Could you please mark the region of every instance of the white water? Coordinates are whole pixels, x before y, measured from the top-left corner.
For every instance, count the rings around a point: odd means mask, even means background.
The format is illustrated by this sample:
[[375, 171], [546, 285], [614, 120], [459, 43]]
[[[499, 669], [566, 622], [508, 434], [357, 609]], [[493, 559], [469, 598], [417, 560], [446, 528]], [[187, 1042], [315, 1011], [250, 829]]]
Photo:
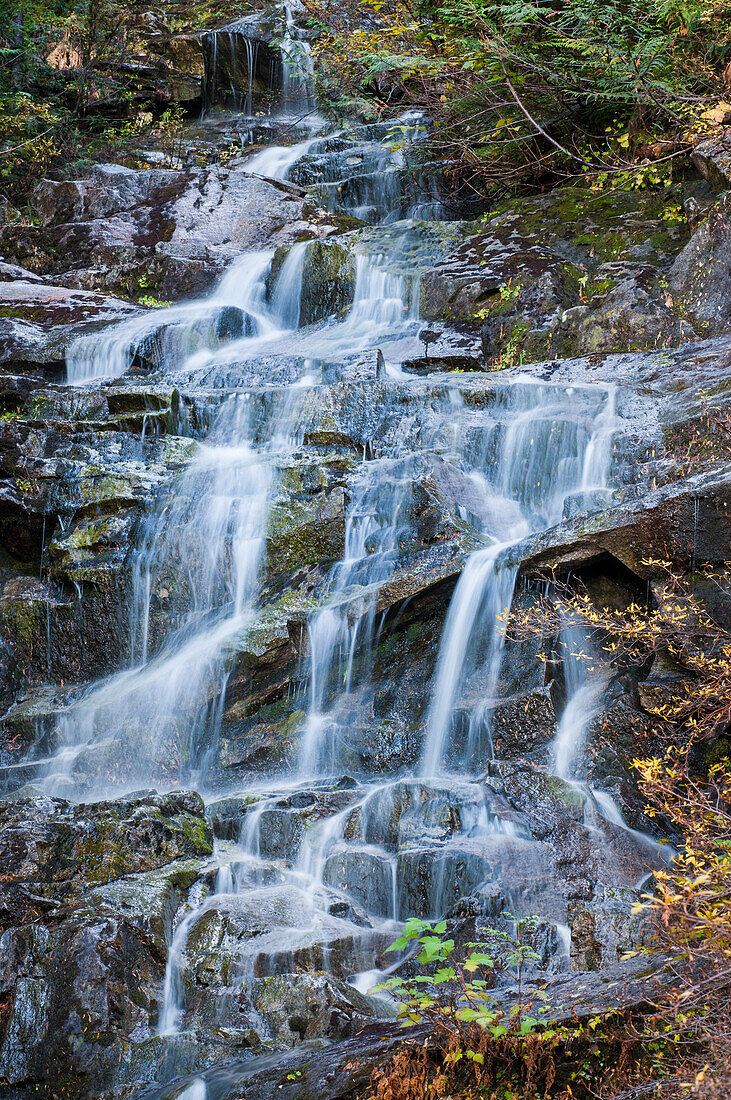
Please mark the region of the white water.
[[303, 34], [296, 25], [290, 5], [284, 4], [286, 24], [285, 32], [281, 46], [283, 69], [283, 81], [282, 98], [285, 111], [297, 115], [302, 115], [314, 108], [314, 74], [310, 46]]
[[[398, 464], [387, 462], [364, 464], [360, 492], [351, 504], [347, 520], [344, 557], [332, 572], [329, 599], [317, 616], [308, 624], [309, 674], [309, 705], [307, 722], [300, 749], [299, 770], [303, 778], [336, 773], [339, 764], [338, 743], [341, 733], [337, 710], [340, 697], [349, 695], [354, 689], [354, 665], [357, 648], [368, 647], [372, 638], [378, 587], [390, 576], [397, 562], [398, 541], [410, 499], [410, 486]], [[360, 680], [369, 683], [367, 658], [361, 651], [359, 660], [366, 665], [366, 673], [360, 672]]]
[[[346, 455], [347, 514], [343, 557], [331, 570], [309, 622], [303, 708], [308, 712], [291, 772], [237, 789], [247, 802], [236, 850], [215, 854], [219, 864], [212, 895], [192, 897], [173, 934], [161, 996], [159, 1034], [176, 1035], [186, 1019], [187, 947], [191, 931], [207, 910], [257, 903], [275, 916], [257, 936], [242, 936], [232, 985], [244, 997], [259, 974], [323, 967], [365, 989], [390, 969], [381, 951], [400, 921], [411, 915], [439, 916], [464, 894], [481, 886], [490, 859], [504, 877], [531, 864], [534, 844], [525, 825], [490, 787], [464, 777], [485, 767], [484, 726], [500, 690], [506, 624], [519, 567], [510, 552], [522, 538], [560, 521], [568, 497], [609, 487], [617, 402], [613, 388], [583, 387], [574, 391], [521, 379], [498, 379], [490, 408], [472, 407], [453, 383], [413, 379], [394, 356], [379, 387], [368, 388], [362, 419], [378, 412], [369, 453], [354, 472]], [[306, 362], [296, 383], [263, 404], [258, 390], [224, 395], [208, 436], [173, 489], [150, 515], [133, 565], [132, 668], [91, 690], [61, 721], [58, 752], [48, 761], [45, 789], [84, 797], [132, 787], [189, 785], [205, 791], [214, 761], [231, 663], [242, 650], [258, 608], [269, 519], [277, 491], [279, 467], [299, 453], [310, 395], [328, 390], [324, 371], [418, 332], [418, 276], [392, 266], [393, 233], [382, 248], [372, 242], [357, 255], [354, 299], [347, 316], [298, 332], [306, 245], [292, 247], [269, 297], [265, 291], [272, 253], [247, 254], [232, 264], [210, 300], [142, 316], [74, 349], [69, 366], [71, 384], [120, 375], [144, 340], [159, 332], [166, 369], [202, 365], [218, 380], [217, 367], [233, 367], [235, 388], [244, 386], [242, 364], [291, 340], [291, 353]], [[484, 544], [468, 558], [448, 609], [433, 683], [422, 688], [430, 699], [418, 776], [362, 776], [348, 797], [321, 782], [344, 772], [348, 739], [369, 736], [354, 725], [354, 712], [374, 715], [374, 650], [385, 627], [378, 596], [413, 547], [417, 484], [429, 481], [436, 458], [453, 466], [473, 492], [460, 518]], [[576, 773], [599, 688], [572, 677], [567, 666], [568, 701], [554, 747], [556, 772], [569, 778]], [[364, 178], [352, 188], [348, 207], [388, 221], [401, 199], [398, 154], [383, 151], [383, 177]], [[315, 138], [291, 147], [274, 147], [250, 157], [241, 170], [282, 179], [317, 146]], [[314, 798], [300, 834], [272, 854], [272, 816], [295, 816], [316, 785], [334, 800], [326, 813]], [[215, 335], [212, 318], [221, 306], [236, 306], [250, 318], [251, 332], [233, 340]], [[609, 794], [593, 793], [601, 814], [648, 848], [647, 838], [628, 829]], [[566, 914], [550, 910], [565, 966], [571, 946]], [[458, 713], [470, 719], [467, 747], [456, 755], [453, 736]], [[188, 1100], [205, 1100], [206, 1084], [199, 1077], [187, 1088]], [[333, 431], [337, 431], [339, 375], [333, 390]], [[267, 1025], [249, 1008], [247, 1020], [263, 1035]], [[352, 402], [359, 397], [359, 381], [344, 377]], [[426, 883], [422, 895], [410, 890], [419, 874]], [[399, 416], [399, 432], [389, 434], [389, 418]], [[418, 392], [411, 417], [403, 411]], [[176, 599], [175, 614], [163, 604]]]
[[441, 769], [457, 694], [462, 681], [469, 649], [473, 642], [477, 628], [489, 635], [485, 697], [491, 698], [497, 684], [504, 641], [503, 630], [509, 613], [517, 567], [501, 567], [499, 557], [506, 544], [495, 544], [473, 555], [467, 562], [450, 605], [441, 643], [421, 771], [424, 776], [438, 775]]
[[84, 385], [90, 382], [121, 377], [129, 368], [137, 352], [148, 348], [160, 365], [181, 365], [201, 348], [215, 346], [219, 341], [216, 334], [216, 324], [226, 306], [242, 310], [242, 319], [252, 330], [249, 342], [252, 352], [264, 341], [282, 331], [281, 318], [266, 304], [266, 278], [270, 270], [273, 252], [263, 251], [248, 254], [233, 262], [209, 299], [152, 311], [108, 327], [97, 334], [81, 337], [73, 342], [67, 354], [67, 383], [72, 386]]
[[270, 146], [248, 157], [243, 167], [245, 173], [272, 179], [286, 180], [290, 170], [317, 142], [318, 138], [313, 138], [290, 146]]
[[[505, 552], [525, 536], [561, 520], [565, 499], [589, 482], [594, 486], [607, 486], [615, 412], [614, 390], [609, 389], [587, 428], [554, 403], [555, 396], [543, 386], [515, 387], [514, 413], [499, 438], [496, 470], [474, 470], [475, 485], [482, 485], [489, 503], [486, 537], [496, 538], [495, 517], [499, 516], [501, 540], [472, 555], [458, 581], [442, 635], [427, 732], [420, 770], [424, 776], [439, 775], [446, 762], [456, 705], [472, 681], [479, 680], [480, 701], [472, 706], [466, 763], [479, 751], [477, 727], [489, 720], [489, 708], [498, 688], [504, 645], [504, 634], [519, 566]], [[484, 759], [476, 759], [477, 768], [484, 766]]]
[[198, 1079], [193, 1082], [177, 1095], [176, 1100], [206, 1100], [207, 1094], [207, 1090], [205, 1082], [201, 1079]]

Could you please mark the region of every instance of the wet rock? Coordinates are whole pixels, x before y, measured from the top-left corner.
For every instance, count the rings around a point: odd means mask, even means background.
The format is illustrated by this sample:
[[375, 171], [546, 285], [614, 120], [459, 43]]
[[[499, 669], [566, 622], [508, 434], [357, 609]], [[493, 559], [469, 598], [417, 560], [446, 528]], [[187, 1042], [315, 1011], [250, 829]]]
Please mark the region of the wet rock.
[[204, 59], [203, 100], [208, 107], [218, 104], [239, 110], [243, 107], [247, 114], [268, 112], [279, 98], [279, 91], [282, 81], [282, 61], [278, 45], [285, 28], [279, 10], [272, 7], [240, 17], [200, 36]]
[[3, 891], [19, 905], [28, 891], [50, 898], [77, 895], [92, 886], [107, 883], [126, 875], [157, 868], [181, 858], [208, 856], [212, 850], [210, 829], [204, 817], [202, 798], [191, 792], [173, 792], [167, 795], [148, 795], [78, 806], [56, 798], [44, 798], [0, 803], [0, 845], [6, 870]]
[[21, 371], [38, 369], [60, 373], [63, 369], [65, 351], [72, 341], [85, 330], [91, 331], [100, 325], [130, 315], [135, 308], [119, 299], [100, 294], [45, 284], [38, 280], [19, 279], [0, 283], [0, 362], [8, 368]]
[[712, 471], [669, 484], [648, 493], [640, 501], [632, 501], [593, 515], [564, 523], [553, 529], [549, 535], [537, 535], [521, 546], [521, 559], [526, 572], [566, 568], [597, 560], [604, 554], [611, 555], [639, 577], [647, 577], [650, 571], [642, 559], [673, 560], [688, 567], [694, 562], [722, 563], [731, 533], [727, 478], [723, 472]]
[[44, 182], [36, 199], [48, 223], [41, 226], [13, 226], [0, 231], [4, 252], [9, 259], [38, 273], [63, 275], [64, 281], [85, 287], [174, 298], [207, 292], [230, 261], [248, 249], [288, 243], [306, 237], [323, 237], [340, 229], [331, 219], [307, 220], [313, 211], [295, 190], [239, 171], [215, 167], [192, 173], [155, 168], [135, 172], [117, 164], [96, 168], [97, 177], [60, 183]]
[[186, 947], [187, 965], [184, 976], [187, 993], [187, 1012], [195, 1014], [204, 1000], [206, 1017], [219, 1012], [215, 1004], [218, 994], [212, 1000], [200, 991], [229, 985], [236, 973], [263, 977], [300, 970], [317, 971], [325, 968], [336, 977], [345, 978], [354, 970], [367, 970], [375, 967], [390, 939], [388, 934], [374, 930], [361, 909], [334, 892], [326, 891], [316, 907], [308, 891], [287, 884], [254, 886], [242, 894], [212, 898], [191, 925]]
[[555, 737], [557, 725], [550, 684], [527, 693], [515, 695], [496, 704], [490, 715], [491, 721], [491, 731], [496, 757], [501, 758], [513, 758], [518, 754], [523, 754], [548, 743]]
[[731, 195], [725, 194], [710, 211], [707, 217], [695, 231], [691, 239], [677, 258], [668, 275], [668, 287], [676, 308], [691, 320], [704, 336], [731, 331], [731, 274], [727, 260], [731, 246]]
[[273, 573], [290, 571], [314, 564], [338, 561], [342, 557], [345, 538], [345, 493], [342, 486], [336, 486], [328, 491], [289, 498], [273, 508], [270, 517], [267, 540], [267, 560], [269, 568]]
[[91, 916], [100, 911], [110, 911], [117, 914], [151, 941], [160, 954], [164, 955], [178, 909], [201, 872], [200, 859], [178, 859], [151, 871], [125, 875], [84, 892], [78, 912], [87, 912]]
[[270, 242], [283, 243], [282, 238], [292, 241], [298, 231], [306, 227], [301, 222], [304, 206], [301, 198], [287, 190], [283, 191], [273, 183], [237, 170], [211, 168], [192, 180], [186, 190], [175, 203], [171, 211], [174, 228], [169, 240], [177, 244], [202, 244], [229, 259], [248, 249], [257, 249]]
[[258, 797], [254, 795], [234, 796], [236, 795], [212, 801], [206, 808], [206, 816], [211, 825], [215, 838], [235, 841], [239, 837], [243, 818], [248, 809], [258, 804]]
[[298, 708], [286, 716], [273, 721], [261, 721], [261, 709], [247, 723], [245, 711], [242, 717], [242, 722], [238, 721], [240, 709], [234, 704], [224, 715], [224, 729], [218, 753], [218, 760], [222, 768], [242, 768], [247, 771], [282, 767], [296, 759], [298, 737], [306, 717], [305, 712]]
[[34, 1083], [51, 1095], [51, 1081], [64, 1080], [70, 1095], [87, 1095], [104, 1090], [120, 1062], [128, 1034], [149, 1034], [156, 1013], [159, 984], [164, 971], [163, 957], [150, 948], [147, 935], [116, 916], [98, 911], [91, 916], [70, 917], [48, 927], [38, 923], [6, 932], [0, 942], [0, 984], [8, 1008], [0, 1051], [0, 1073], [8, 1084]]
[[561, 893], [568, 901], [577, 900], [589, 902], [597, 882], [609, 887], [632, 887], [655, 868], [658, 855], [656, 849], [611, 820], [598, 800], [583, 783], [566, 781], [525, 765], [501, 765], [501, 791], [521, 814], [533, 837], [544, 842], [553, 854]]
[[205, 55], [201, 33], [187, 33], [171, 34], [169, 28], [163, 24], [154, 28], [154, 32], [148, 41], [147, 48], [152, 55], [160, 57], [165, 64], [163, 79], [169, 90], [170, 97], [174, 102], [189, 103], [201, 99], [205, 65]]
[[646, 914], [638, 913], [632, 914], [632, 909], [640, 899], [639, 891], [629, 889], [596, 887], [591, 903], [575, 902], [570, 907], [568, 922], [571, 932], [571, 967], [576, 970], [589, 971], [610, 968], [620, 962], [625, 953], [639, 950], [648, 945], [652, 937], [652, 928]]
[[673, 833], [670, 823], [662, 819], [648, 817], [645, 812], [646, 804], [638, 783], [638, 774], [631, 764], [639, 757], [650, 757], [662, 751], [657, 739], [658, 732], [657, 721], [637, 709], [630, 698], [619, 698], [601, 711], [589, 728], [585, 756], [585, 770], [580, 772], [594, 787], [609, 793], [619, 807], [627, 823], [633, 828], [651, 834], [657, 840], [663, 840]]
[[185, 176], [181, 171], [159, 168], [134, 170], [119, 164], [95, 164], [87, 178], [58, 182], [43, 179], [35, 188], [31, 199], [37, 216], [43, 225], [60, 225], [75, 221], [87, 221], [131, 210], [139, 205], [162, 201], [184, 186]]
[[[78, 696], [80, 689], [72, 685], [64, 688], [47, 685], [34, 692], [29, 692], [16, 698], [12, 705], [2, 718], [2, 727], [6, 744], [29, 747], [35, 742], [40, 742], [43, 734], [47, 732], [50, 724], [55, 724], [66, 705]], [[40, 584], [30, 578], [26, 578], [28, 584]]]
[[562, 188], [547, 196], [510, 202], [490, 218], [485, 230], [469, 238], [422, 277], [421, 313], [425, 318], [481, 327], [483, 351], [488, 365], [498, 366], [610, 350], [672, 346], [695, 336], [693, 327], [670, 307], [660, 291], [660, 270], [677, 254], [687, 238], [687, 230], [669, 208], [670, 199], [613, 192], [612, 196], [594, 195], [577, 188]]
[[52, 1082], [63, 1080], [70, 1096], [101, 1095], [113, 1081], [125, 1081], [131, 1042], [151, 1037], [156, 1022], [167, 947], [175, 913], [213, 848], [200, 797], [188, 791], [161, 796], [144, 791], [116, 801], [79, 806], [47, 797], [0, 803], [0, 846], [5, 869], [0, 908], [4, 930], [0, 939], [0, 993], [7, 1008], [0, 1033], [0, 1073], [7, 1083], [36, 1089], [40, 1095], [52, 1095]]
[[353, 251], [337, 241], [314, 241], [307, 247], [302, 278], [303, 289], [300, 306], [300, 325], [306, 325], [341, 312], [352, 302], [355, 285], [356, 260]]
[[503, 838], [458, 839], [443, 848], [409, 848], [398, 853], [398, 877], [399, 885], [398, 910], [399, 920], [410, 917], [435, 918], [442, 915], [462, 897], [472, 894], [486, 881], [495, 880], [497, 869], [495, 864], [496, 854], [500, 851], [500, 862], [509, 862], [517, 847], [525, 847], [519, 840], [515, 844]]
[[362, 904], [369, 913], [394, 919], [398, 909], [398, 901], [396, 893], [397, 869], [395, 858], [376, 846], [359, 845], [351, 842], [347, 844], [337, 844], [329, 849], [322, 872], [323, 881], [338, 890], [345, 891]]
[[302, 974], [266, 977], [255, 981], [251, 993], [252, 1005], [263, 1018], [277, 1046], [292, 1046], [301, 1041], [317, 1038], [342, 1039], [355, 1034], [370, 1020], [391, 1014], [384, 1003], [365, 996], [343, 982], [318, 974]]

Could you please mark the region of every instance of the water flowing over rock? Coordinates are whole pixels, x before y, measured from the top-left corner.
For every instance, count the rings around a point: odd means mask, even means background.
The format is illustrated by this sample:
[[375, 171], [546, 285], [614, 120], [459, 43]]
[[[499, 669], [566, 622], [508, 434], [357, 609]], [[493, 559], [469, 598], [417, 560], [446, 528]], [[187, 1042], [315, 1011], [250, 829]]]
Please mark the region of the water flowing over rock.
[[[645, 944], [649, 931], [632, 905], [670, 851], [657, 822], [651, 836], [631, 769], [633, 741], [668, 682], [657, 668], [625, 685], [597, 650], [588, 672], [574, 657], [588, 642], [570, 620], [547, 645], [506, 632], [509, 616], [531, 612], [556, 575], [621, 608], [653, 597], [653, 559], [669, 557], [689, 574], [728, 557], [731, 469], [725, 432], [731, 362], [722, 273], [702, 291], [718, 322], [705, 340], [703, 304], [678, 310], [673, 289], [720, 252], [725, 198], [694, 229], [665, 215], [664, 197], [633, 192], [588, 193], [574, 187], [504, 203], [478, 223], [448, 219], [441, 182], [421, 160], [422, 117], [336, 128], [316, 114], [308, 40], [295, 11], [279, 7], [197, 36], [198, 93], [209, 114], [185, 131], [190, 150], [172, 167], [97, 165], [78, 180], [42, 183], [33, 197], [39, 223], [2, 228], [0, 412], [0, 851], [0, 1084], [17, 1096], [131, 1097], [165, 1100], [281, 1096], [347, 1097], [367, 1079], [348, 1061], [357, 1049], [368, 1071], [395, 1048], [394, 1005], [371, 987], [412, 963], [387, 949], [408, 917], [443, 918], [460, 944], [489, 924], [509, 932], [515, 916], [537, 916], [537, 963], [527, 977], [597, 1011], [626, 979], [626, 997], [640, 1001], [655, 980], [622, 957]], [[712, 394], [715, 415], [701, 460], [688, 447]], [[496, 980], [495, 998], [511, 999], [510, 974]], [[222, 164], [215, 154], [235, 138], [240, 148]], [[172, 302], [135, 305], [143, 289]], [[160, 31], [160, 51], [184, 50]]]

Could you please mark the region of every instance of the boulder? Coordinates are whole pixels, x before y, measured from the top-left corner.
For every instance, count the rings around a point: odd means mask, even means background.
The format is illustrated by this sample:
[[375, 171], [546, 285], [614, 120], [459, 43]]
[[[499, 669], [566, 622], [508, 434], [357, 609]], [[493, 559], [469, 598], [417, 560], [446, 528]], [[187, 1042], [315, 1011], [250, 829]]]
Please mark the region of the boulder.
[[30, 1087], [41, 1096], [55, 1096], [59, 1080], [70, 1098], [102, 1094], [114, 1083], [127, 1081], [134, 1044], [153, 1038], [174, 916], [212, 850], [211, 834], [204, 817], [202, 799], [190, 792], [179, 791], [164, 795], [143, 791], [115, 801], [80, 806], [47, 797], [0, 803], [0, 846], [4, 869], [0, 914], [4, 930], [0, 940], [0, 996], [5, 1007], [0, 1033], [0, 1075], [8, 1086]]
[[120, 165], [98, 166], [87, 178], [61, 182], [43, 181], [34, 197], [44, 224], [7, 227], [0, 231], [0, 241], [6, 258], [39, 274], [62, 276], [64, 281], [84, 288], [122, 291], [128, 295], [156, 295], [164, 300], [208, 292], [231, 260], [248, 250], [287, 244], [301, 239], [325, 237], [342, 229], [335, 218], [309, 218], [315, 211], [303, 200], [301, 189], [250, 175], [243, 170], [216, 166], [192, 172], [158, 168], [132, 170]]
[[469, 237], [421, 276], [421, 313], [426, 319], [480, 327], [484, 357], [492, 367], [607, 351], [673, 346], [695, 336], [692, 325], [672, 308], [661, 291], [661, 272], [687, 240], [688, 228], [670, 205], [670, 198], [613, 191], [610, 195], [594, 194], [578, 188], [561, 188], [546, 196], [513, 201], [497, 209], [480, 233]]
[[692, 159], [702, 174], [716, 190], [723, 191], [731, 187], [731, 128], [719, 131], [710, 138], [699, 143], [693, 150]]
[[251, 989], [252, 1004], [263, 1019], [276, 1045], [280, 1047], [294, 1046], [297, 1042], [318, 1038], [337, 1040], [356, 1034], [368, 1022], [380, 1017], [392, 1015], [394, 1011], [386, 1002], [364, 996], [351, 986], [323, 974], [296, 974], [258, 978]]
[[722, 469], [716, 469], [659, 487], [642, 497], [589, 516], [566, 521], [546, 533], [533, 536], [509, 552], [520, 558], [522, 570], [528, 573], [557, 570], [562, 571], [611, 555], [639, 577], [646, 578], [652, 575], [652, 568], [644, 563], [647, 559], [670, 560], [689, 569], [695, 561], [722, 565], [726, 559], [731, 530], [731, 507], [729, 503], [729, 475]]
[[134, 170], [119, 164], [96, 164], [85, 179], [60, 181], [42, 180], [34, 189], [31, 200], [36, 215], [43, 226], [60, 225], [75, 221], [84, 222], [132, 210], [141, 205], [159, 205], [178, 194], [185, 187], [186, 178], [184, 173], [178, 170], [158, 168]]
[[122, 876], [155, 869], [183, 858], [209, 856], [212, 851], [211, 831], [204, 816], [203, 800], [195, 793], [178, 791], [162, 796], [153, 792], [111, 801], [78, 806], [57, 798], [42, 798], [0, 803], [0, 848], [5, 869], [2, 888], [8, 904], [34, 904], [21, 901], [29, 892], [48, 899], [55, 905], [63, 898], [79, 896], [91, 887], [108, 883]]
[[302, 276], [302, 295], [300, 309], [300, 324], [304, 325], [323, 320], [346, 309], [352, 302], [355, 287], [356, 259], [353, 250], [345, 246], [337, 240], [313, 241], [307, 248]]
[[519, 754], [529, 753], [553, 740], [556, 732], [557, 722], [550, 685], [529, 691], [498, 701], [489, 712], [490, 728], [495, 754], [499, 758], [513, 758]]
[[705, 335], [714, 335], [731, 331], [731, 265], [728, 260], [731, 255], [731, 191], [722, 197], [695, 231], [691, 239], [675, 261], [668, 274], [668, 289], [677, 310], [690, 319], [696, 328]]

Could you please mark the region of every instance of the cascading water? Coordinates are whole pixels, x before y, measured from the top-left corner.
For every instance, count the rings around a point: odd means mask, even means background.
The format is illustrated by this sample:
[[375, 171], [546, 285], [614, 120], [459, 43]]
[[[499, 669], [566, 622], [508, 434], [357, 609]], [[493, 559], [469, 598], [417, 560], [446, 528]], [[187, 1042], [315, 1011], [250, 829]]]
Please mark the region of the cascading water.
[[283, 69], [283, 81], [282, 98], [285, 111], [294, 114], [305, 114], [314, 107], [314, 78], [312, 60], [309, 44], [302, 32], [298, 28], [289, 5], [285, 3], [285, 31], [281, 46]]
[[569, 780], [574, 778], [574, 766], [581, 757], [581, 753], [589, 725], [599, 709], [605, 685], [603, 680], [587, 676], [586, 663], [590, 660], [589, 643], [586, 632], [579, 623], [567, 622], [562, 629], [560, 638], [562, 667], [564, 671], [566, 701], [552, 750], [554, 769], [559, 777]]
[[[257, 340], [265, 340], [283, 330], [280, 318], [265, 304], [266, 278], [270, 269], [273, 252], [258, 252], [234, 262], [224, 275], [209, 300], [152, 311], [122, 322], [96, 334], [79, 338], [71, 346], [67, 355], [67, 382], [73, 386], [84, 385], [92, 381], [118, 378], [128, 370], [137, 359], [146, 360], [155, 366], [173, 368], [182, 364], [198, 351], [215, 346], [237, 334], [252, 339], [252, 352], [258, 348]], [[293, 299], [299, 301], [299, 286], [293, 289]]]
[[[252, 445], [252, 410], [246, 396], [230, 398], [224, 403], [208, 440], [200, 446], [174, 497], [150, 520], [150, 533], [138, 556], [131, 633], [141, 664], [99, 686], [63, 717], [58, 729], [58, 754], [49, 764], [48, 785], [57, 790], [69, 789], [72, 774], [83, 767], [87, 780], [97, 767], [114, 771], [113, 754], [129, 752], [136, 761], [126, 780], [157, 774], [158, 781], [165, 781], [165, 770], [155, 770], [167, 756], [170, 780], [181, 773], [172, 761], [184, 760], [188, 781], [194, 781], [215, 745], [215, 701], [221, 697], [227, 671], [227, 654], [246, 631], [255, 600], [269, 507], [273, 496], [273, 462], [292, 445], [297, 413], [296, 390], [274, 417], [268, 446], [258, 452]], [[151, 594], [166, 587], [178, 584], [178, 613], [159, 645], [150, 646]]]
[[[369, 231], [356, 245], [350, 307], [300, 329], [308, 244], [293, 245], [272, 281], [272, 252], [249, 253], [233, 263], [208, 301], [143, 314], [72, 346], [67, 377], [71, 386], [123, 375], [137, 358], [149, 361], [165, 384], [183, 378], [213, 423], [183, 473], [164, 488], [139, 525], [131, 558], [130, 655], [125, 671], [89, 689], [65, 709], [38, 765], [38, 779], [49, 792], [85, 797], [147, 786], [191, 785], [238, 816], [170, 933], [158, 1024], [159, 1036], [171, 1041], [203, 1012], [209, 1028], [270, 1036], [257, 983], [268, 977], [322, 971], [364, 990], [395, 961], [384, 953], [399, 923], [412, 916], [441, 917], [470, 895], [480, 913], [539, 913], [558, 968], [568, 965], [571, 917], [554, 856], [487, 770], [491, 762], [492, 711], [504, 688], [505, 623], [514, 600], [521, 541], [609, 498], [614, 439], [620, 419], [613, 387], [552, 385], [520, 377], [479, 379], [413, 375], [401, 366], [419, 355], [419, 271], [408, 251], [424, 231], [411, 223]], [[350, 148], [340, 132], [254, 153], [239, 170], [276, 178], [321, 171], [320, 188], [332, 205], [389, 224], [411, 206], [395, 151], [376, 139]], [[251, 710], [268, 713], [253, 731], [265, 744], [283, 688], [273, 672], [255, 704], [228, 708], [228, 690], [255, 626], [272, 631], [271, 607], [279, 613], [277, 646], [300, 648], [286, 693], [295, 736], [282, 746], [280, 764], [254, 781], [255, 766], [227, 771], [217, 756], [225, 714], [251, 736]], [[283, 482], [316, 484], [318, 500], [331, 488], [324, 471], [335, 472], [342, 499], [342, 535], [320, 574], [298, 558], [292, 571], [307, 588], [307, 622], [293, 619], [266, 551]], [[433, 621], [444, 621], [436, 660], [418, 666], [422, 710], [397, 727], [397, 703], [382, 699], [378, 663], [389, 659], [389, 643], [420, 627], [409, 618], [412, 600], [424, 595]], [[600, 689], [568, 665], [564, 674], [568, 698], [548, 765], [555, 778], [575, 782], [585, 733]], [[284, 107], [294, 113], [312, 102], [302, 82], [304, 46], [287, 12]], [[608, 794], [585, 789], [587, 829], [600, 817], [635, 841], [649, 867], [648, 846], [625, 823]], [[218, 928], [215, 952], [225, 958], [226, 988], [214, 991], [196, 969], [208, 925]], [[428, 573], [428, 580], [387, 603], [383, 592], [410, 572]], [[624, 868], [611, 865], [608, 886], [628, 886]], [[440, 600], [459, 572], [445, 619]], [[207, 1092], [198, 1077], [187, 1086], [192, 1100]], [[387, 752], [400, 737], [406, 747], [393, 764]], [[339, 155], [343, 193], [330, 187]], [[304, 440], [317, 450], [317, 461], [303, 459]], [[254, 85], [238, 95], [250, 113]], [[327, 522], [326, 505], [309, 527]], [[455, 555], [441, 569], [444, 547]]]
[[484, 487], [487, 494], [494, 495], [489, 524], [497, 513], [500, 517], [501, 531], [484, 529], [486, 539], [509, 538], [505, 542], [495, 541], [470, 559], [460, 579], [449, 611], [440, 648], [435, 689], [422, 761], [423, 775], [438, 775], [447, 752], [455, 706], [472, 681], [479, 679], [480, 704], [471, 708], [467, 764], [480, 748], [477, 732], [484, 724], [489, 738], [489, 708], [498, 684], [506, 621], [509, 614], [518, 567], [506, 551], [521, 538], [561, 520], [566, 499], [583, 488], [588, 479], [594, 488], [606, 487], [614, 413], [614, 392], [609, 390], [587, 426], [565, 416], [542, 387], [530, 385], [524, 389], [516, 388], [513, 415], [498, 440], [499, 457]]
[[[399, 540], [406, 528], [402, 516], [409, 506], [410, 484], [399, 463], [385, 462], [364, 464], [362, 488], [351, 504], [347, 521], [344, 559], [334, 568], [328, 602], [309, 625], [309, 712], [306, 729], [300, 748], [300, 772], [304, 778], [336, 773], [338, 769], [339, 703], [359, 686], [368, 691], [370, 683], [366, 653], [373, 636], [377, 589], [391, 574], [396, 566]], [[357, 646], [359, 667], [355, 668]]]

